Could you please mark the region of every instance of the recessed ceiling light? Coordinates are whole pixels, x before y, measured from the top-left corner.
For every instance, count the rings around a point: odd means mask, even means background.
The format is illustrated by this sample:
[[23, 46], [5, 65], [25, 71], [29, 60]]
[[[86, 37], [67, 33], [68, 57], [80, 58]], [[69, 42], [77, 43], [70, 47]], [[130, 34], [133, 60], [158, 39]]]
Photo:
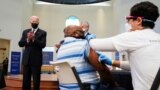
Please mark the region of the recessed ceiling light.
[[[108, 2], [110, 1], [106, 1], [104, 2], [95, 3], [89, 4], [79, 4], [79, 6], [110, 6], [112, 5]], [[47, 5], [68, 5], [66, 4], [62, 4], [52, 3], [40, 1], [38, 1], [34, 4]]]

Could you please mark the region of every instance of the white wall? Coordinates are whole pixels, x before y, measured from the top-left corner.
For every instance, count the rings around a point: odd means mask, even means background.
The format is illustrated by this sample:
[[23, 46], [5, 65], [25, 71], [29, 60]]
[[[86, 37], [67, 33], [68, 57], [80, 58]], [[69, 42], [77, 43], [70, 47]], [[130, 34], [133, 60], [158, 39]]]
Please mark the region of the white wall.
[[[33, 5], [33, 0], [1, 0], [0, 3], [0, 38], [10, 40], [10, 52], [13, 51], [21, 51], [21, 47], [19, 49], [18, 42], [21, 36], [22, 30], [26, 29], [26, 28], [30, 27], [29, 18], [32, 14], [37, 15], [40, 17], [40, 27], [48, 32], [47, 41], [47, 46], [54, 46], [54, 44], [59, 42], [63, 37], [63, 29], [65, 26], [65, 20], [68, 16], [73, 15], [77, 16], [80, 20], [84, 20], [89, 21], [90, 25], [90, 32], [96, 34], [98, 38], [99, 37], [108, 37], [124, 32], [125, 16], [127, 16], [132, 5], [136, 3], [145, 0], [111, 0], [112, 2], [112, 6], [108, 7], [87, 6], [80, 6], [60, 5], [54, 5], [56, 6], [50, 5]], [[155, 30], [160, 33], [160, 18], [159, 17]], [[160, 0], [149, 0], [154, 3], [160, 8]]]
[[[23, 50], [18, 46], [18, 41], [19, 41], [21, 36], [22, 28], [26, 26], [25, 24], [25, 20], [23, 20], [27, 18], [26, 17], [30, 16], [32, 12], [33, 2], [33, 0], [1, 0], [0, 3], [0, 38], [9, 40], [11, 41], [10, 44], [10, 49], [9, 53], [11, 54], [11, 51], [19, 51]], [[10, 55], [9, 58], [10, 60]], [[9, 63], [10, 65], [10, 62]]]
[[[82, 22], [84, 20], [89, 21], [90, 25], [90, 32], [96, 34], [98, 38], [105, 37], [109, 37], [120, 33], [125, 32], [124, 25], [126, 22], [126, 21], [125, 17], [129, 15], [130, 8], [136, 3], [140, 2], [141, 1], [146, 1], [144, 0], [111, 0], [111, 6], [106, 7], [94, 6], [72, 5], [54, 5], [49, 4], [45, 5], [39, 4], [34, 5], [33, 12], [33, 14], [38, 15], [40, 18], [40, 28], [41, 28], [47, 31], [48, 35], [47, 36], [47, 46], [53, 46], [61, 40], [62, 40], [63, 36], [63, 30], [65, 26], [65, 21], [68, 16], [73, 15], [77, 16]], [[158, 0], [152, 0], [151, 2], [155, 3], [156, 5], [160, 7], [160, 1]], [[156, 23], [157, 23], [155, 30], [160, 32], [159, 28], [157, 27], [160, 27], [160, 25], [158, 24], [160, 21], [159, 19]]]
[[[63, 38], [63, 29], [65, 26], [65, 20], [68, 16], [73, 15], [77, 16], [80, 20], [84, 20], [89, 21], [90, 25], [90, 31], [91, 33], [95, 33], [98, 37], [107, 37], [112, 36], [119, 33], [124, 32], [125, 15], [126, 16], [127, 16], [129, 12], [130, 7], [134, 4], [141, 1], [145, 1], [143, 0], [130, 0], [132, 1], [126, 0], [112, 0], [113, 3], [114, 4], [108, 7], [92, 6], [80, 6], [60, 5], [37, 5], [37, 4], [33, 6], [33, 0], [1, 0], [0, 7], [0, 38], [8, 39], [11, 40], [11, 51], [15, 51], [19, 50], [21, 51], [17, 44], [20, 38], [22, 30], [27, 28], [30, 27], [29, 21], [29, 17], [33, 14], [38, 15], [40, 18], [40, 27], [48, 32], [47, 41], [47, 46], [52, 46]], [[151, 1], [160, 7], [160, 1], [158, 0], [153, 0]], [[160, 19], [155, 23], [157, 23], [156, 28], [156, 30], [159, 30], [159, 23]], [[33, 13], [32, 11], [33, 8]]]
[[[135, 4], [142, 1], [147, 1], [145, 0], [113, 0], [113, 8], [114, 22], [114, 28], [116, 32], [117, 30], [117, 34], [120, 33], [125, 32], [124, 25], [126, 23], [125, 16], [128, 16], [129, 14], [130, 8]], [[158, 32], [160, 32], [160, 23], [159, 25], [160, 21], [160, 16], [156, 22], [155, 30]], [[153, 3], [159, 7], [159, 13], [160, 11], [160, 0], [148, 0]]]
[[40, 28], [41, 28], [47, 31], [48, 35], [47, 36], [47, 46], [53, 46], [61, 40], [63, 39], [63, 30], [65, 26], [65, 21], [68, 16], [72, 15], [77, 16], [80, 20], [81, 21], [88, 21], [90, 24], [90, 32], [96, 34], [98, 38], [99, 37], [105, 37], [110, 36], [116, 32], [113, 29], [113, 23], [112, 6], [108, 7], [92, 6], [83, 6], [63, 5], [39, 5], [39, 4], [34, 6], [34, 14], [39, 16], [40, 18]]
[[17, 49], [17, 44], [13, 42], [18, 42], [16, 41], [20, 38], [16, 36], [19, 36], [19, 32], [21, 31], [21, 24], [22, 8], [18, 8], [23, 6], [21, 6], [22, 4], [21, 5], [22, 1], [23, 0], [3, 0], [2, 2], [1, 0], [0, 7], [0, 26], [1, 30], [0, 34], [0, 38], [3, 38], [11, 40], [12, 51], [13, 50]]

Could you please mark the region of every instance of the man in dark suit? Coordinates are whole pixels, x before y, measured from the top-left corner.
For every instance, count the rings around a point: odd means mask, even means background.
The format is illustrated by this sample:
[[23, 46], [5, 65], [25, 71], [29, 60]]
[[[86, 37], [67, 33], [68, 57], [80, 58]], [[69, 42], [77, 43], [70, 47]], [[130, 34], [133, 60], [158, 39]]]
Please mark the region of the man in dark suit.
[[36, 16], [31, 16], [30, 21], [32, 28], [24, 30], [21, 38], [18, 44], [19, 44], [20, 47], [24, 47], [23, 55], [22, 59], [23, 71], [23, 84], [22, 86], [23, 90], [31, 90], [31, 77], [32, 75], [33, 79], [34, 90], [41, 90], [39, 89], [40, 87], [40, 76], [41, 72], [42, 58], [42, 50], [46, 45], [46, 39], [47, 33], [45, 31], [38, 28], [39, 20], [40, 19]]
[[85, 32], [84, 35], [85, 36], [90, 35], [89, 31], [88, 33], [89, 29], [89, 23], [87, 21], [83, 21], [80, 23], [80, 27], [81, 26], [83, 31]]
[[95, 36], [97, 35], [89, 33], [89, 23], [86, 21], [82, 21], [80, 24], [81, 27], [84, 32], [84, 39], [89, 40], [97, 37]]

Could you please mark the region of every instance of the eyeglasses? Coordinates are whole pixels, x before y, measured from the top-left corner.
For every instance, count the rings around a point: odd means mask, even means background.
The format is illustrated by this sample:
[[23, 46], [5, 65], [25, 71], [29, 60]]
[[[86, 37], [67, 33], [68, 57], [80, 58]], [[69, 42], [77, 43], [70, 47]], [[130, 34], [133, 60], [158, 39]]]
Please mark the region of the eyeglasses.
[[137, 19], [139, 17], [143, 19], [145, 17], [137, 16], [127, 16], [126, 19], [128, 21], [131, 19]]

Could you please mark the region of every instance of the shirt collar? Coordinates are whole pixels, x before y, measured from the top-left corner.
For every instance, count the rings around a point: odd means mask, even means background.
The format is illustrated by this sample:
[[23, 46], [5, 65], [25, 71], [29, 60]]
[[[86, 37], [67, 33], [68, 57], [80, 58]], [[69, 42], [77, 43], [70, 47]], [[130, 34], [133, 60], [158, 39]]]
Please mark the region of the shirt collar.
[[35, 34], [38, 29], [38, 26], [36, 29], [32, 28], [32, 32], [33, 30]]
[[76, 40], [75, 39], [77, 38], [71, 37], [66, 37], [64, 38], [65, 42]]

